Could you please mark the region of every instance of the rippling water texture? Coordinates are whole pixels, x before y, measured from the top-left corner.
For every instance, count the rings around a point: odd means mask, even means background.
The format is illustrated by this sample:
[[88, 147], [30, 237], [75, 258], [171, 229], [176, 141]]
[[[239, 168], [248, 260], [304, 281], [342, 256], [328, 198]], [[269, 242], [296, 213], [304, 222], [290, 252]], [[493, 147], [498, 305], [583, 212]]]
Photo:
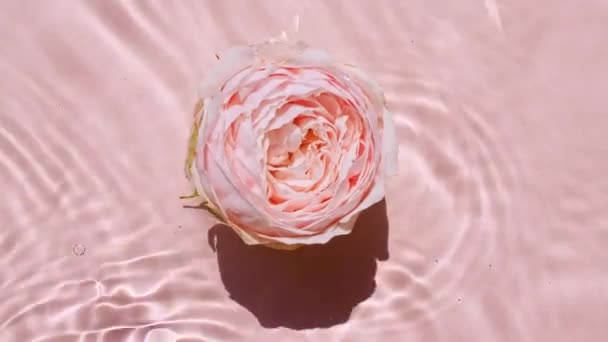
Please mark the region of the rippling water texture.
[[[0, 1], [0, 341], [362, 341], [608, 341], [608, 155], [607, 151], [608, 5], [607, 1], [437, 0], [388, 1]], [[215, 226], [203, 211], [182, 208], [178, 196], [190, 190], [181, 171], [197, 85], [217, 53], [232, 44], [260, 41], [283, 31], [369, 70], [383, 86], [398, 127], [401, 175], [390, 182], [387, 200], [366, 214], [352, 236], [334, 240], [330, 246], [291, 253], [244, 247], [230, 231]]]

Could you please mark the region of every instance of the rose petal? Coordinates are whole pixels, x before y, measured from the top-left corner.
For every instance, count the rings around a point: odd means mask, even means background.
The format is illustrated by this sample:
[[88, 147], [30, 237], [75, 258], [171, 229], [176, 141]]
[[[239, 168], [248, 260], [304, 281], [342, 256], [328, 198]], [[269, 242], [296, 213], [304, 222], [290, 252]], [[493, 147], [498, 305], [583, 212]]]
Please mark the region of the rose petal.
[[251, 65], [254, 56], [253, 52], [250, 48], [241, 46], [236, 46], [222, 53], [216, 65], [205, 78], [199, 89], [199, 96], [202, 98], [212, 97], [228, 79], [240, 71]]
[[393, 120], [391, 114], [388, 110], [384, 109], [383, 114], [383, 120], [384, 126], [382, 136], [382, 151], [384, 171], [386, 175], [391, 176], [395, 176], [398, 172], [398, 146], [396, 136], [396, 131]]

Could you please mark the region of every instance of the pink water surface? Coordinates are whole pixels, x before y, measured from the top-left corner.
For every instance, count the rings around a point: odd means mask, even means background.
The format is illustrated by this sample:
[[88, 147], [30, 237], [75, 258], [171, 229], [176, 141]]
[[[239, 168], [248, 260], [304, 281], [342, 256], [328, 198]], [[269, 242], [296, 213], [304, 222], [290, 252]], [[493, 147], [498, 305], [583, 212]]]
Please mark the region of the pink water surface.
[[[451, 341], [565, 341], [597, 342], [608, 341], [608, 114], [608, 1], [489, 0], [259, 1], [31, 1], [1, 0], [0, 11], [0, 341]], [[352, 236], [334, 241], [328, 246], [292, 253], [245, 247], [231, 232], [216, 226], [201, 210], [184, 209], [177, 197], [190, 191], [182, 171], [197, 86], [218, 52], [233, 44], [260, 41], [283, 31], [368, 70], [383, 86], [398, 129], [401, 174], [388, 183], [387, 201], [365, 214]]]

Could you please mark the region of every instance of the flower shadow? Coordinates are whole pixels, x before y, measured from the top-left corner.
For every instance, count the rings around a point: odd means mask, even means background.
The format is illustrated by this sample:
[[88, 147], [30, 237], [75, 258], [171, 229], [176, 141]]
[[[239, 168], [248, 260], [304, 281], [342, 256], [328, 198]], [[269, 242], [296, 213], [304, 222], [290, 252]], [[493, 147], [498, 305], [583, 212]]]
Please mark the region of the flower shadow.
[[343, 323], [349, 319], [352, 309], [358, 304], [371, 296], [375, 289], [376, 260], [388, 260], [388, 221], [386, 213], [386, 204], [384, 200], [364, 211], [360, 216], [351, 234], [337, 237], [325, 244], [307, 246], [291, 251], [271, 249], [267, 247], [246, 245], [228, 226], [218, 225], [211, 228], [208, 236], [210, 244], [217, 254], [221, 278], [231, 298], [254, 314], [261, 325], [267, 328], [284, 327], [294, 329], [324, 328]]

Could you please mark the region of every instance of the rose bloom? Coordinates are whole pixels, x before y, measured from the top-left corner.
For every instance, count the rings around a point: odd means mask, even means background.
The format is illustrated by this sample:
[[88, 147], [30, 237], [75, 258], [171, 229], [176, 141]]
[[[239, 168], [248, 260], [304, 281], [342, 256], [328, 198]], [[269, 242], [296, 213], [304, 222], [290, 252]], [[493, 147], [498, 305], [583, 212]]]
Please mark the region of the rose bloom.
[[396, 173], [396, 146], [394, 129], [389, 112], [385, 108], [381, 88], [353, 66], [336, 62], [324, 51], [312, 48], [301, 42], [273, 41], [244, 46], [233, 47], [218, 57], [217, 63], [201, 86], [199, 104], [196, 109], [185, 172], [197, 190], [192, 197], [202, 200], [202, 205], [222, 222], [233, 228], [246, 244], [263, 244], [271, 247], [288, 249], [303, 245], [325, 243], [335, 236], [347, 234], [351, 231], [359, 214], [384, 198], [384, 175]]

